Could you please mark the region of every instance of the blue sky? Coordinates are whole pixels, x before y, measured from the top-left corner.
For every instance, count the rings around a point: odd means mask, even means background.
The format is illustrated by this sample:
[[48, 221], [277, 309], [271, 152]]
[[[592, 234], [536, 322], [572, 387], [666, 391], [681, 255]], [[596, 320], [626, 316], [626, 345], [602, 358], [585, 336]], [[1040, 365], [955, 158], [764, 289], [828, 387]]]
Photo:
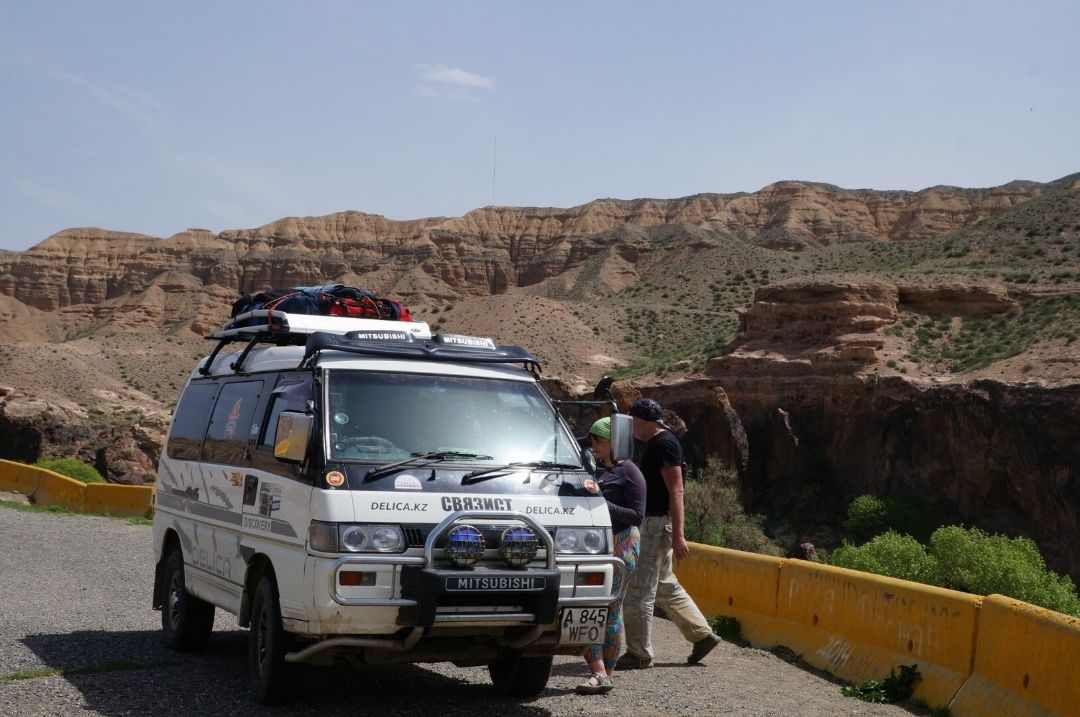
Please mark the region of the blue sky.
[[250, 228], [287, 216], [355, 209], [398, 219], [457, 215], [484, 205], [573, 206], [600, 197], [676, 197], [702, 192], [753, 191], [784, 178], [819, 181], [851, 188], [918, 189], [937, 184], [983, 187], [1018, 179], [1048, 181], [1080, 170], [1080, 3], [1074, 2], [631, 2], [183, 2], [65, 2], [0, 0], [0, 249], [25, 249], [67, 226], [93, 226], [165, 236], [190, 228]]

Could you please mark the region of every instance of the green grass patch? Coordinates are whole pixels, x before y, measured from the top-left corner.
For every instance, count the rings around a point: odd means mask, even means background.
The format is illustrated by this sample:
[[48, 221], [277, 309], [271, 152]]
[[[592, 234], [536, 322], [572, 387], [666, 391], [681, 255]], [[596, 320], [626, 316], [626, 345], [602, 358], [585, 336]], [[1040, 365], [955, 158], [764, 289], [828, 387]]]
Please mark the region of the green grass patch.
[[858, 685], [853, 685], [842, 688], [841, 693], [846, 696], [855, 697], [864, 701], [874, 703], [892, 703], [901, 702], [911, 697], [914, 689], [914, 684], [921, 676], [915, 665], [901, 665], [899, 675], [892, 669], [889, 676], [880, 680], [867, 680]]
[[714, 633], [724, 639], [730, 641], [739, 641], [741, 638], [741, 627], [736, 617], [720, 615], [715, 615], [707, 618], [707, 622]]
[[26, 512], [47, 513], [63, 513], [68, 512], [63, 507], [54, 505], [26, 504], [19, 502], [0, 499], [0, 507], [3, 507]]
[[180, 666], [181, 662], [174, 660], [169, 660], [146, 662], [141, 662], [125, 660], [110, 660], [91, 666], [68, 668], [41, 668], [0, 675], [0, 681], [16, 681], [56, 676], [70, 677], [69, 676], [133, 670], [152, 669], [163, 667], [175, 667]]
[[41, 459], [32, 465], [55, 472], [85, 483], [106, 483], [104, 477], [93, 467], [75, 458], [58, 458], [54, 459]]

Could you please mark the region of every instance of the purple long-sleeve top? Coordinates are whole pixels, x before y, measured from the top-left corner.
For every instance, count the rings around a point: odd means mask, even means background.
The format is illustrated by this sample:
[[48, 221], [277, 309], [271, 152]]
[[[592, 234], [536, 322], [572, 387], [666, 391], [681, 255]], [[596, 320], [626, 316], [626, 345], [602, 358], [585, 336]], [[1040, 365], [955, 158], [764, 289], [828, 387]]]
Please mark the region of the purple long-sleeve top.
[[613, 532], [618, 533], [634, 526], [641, 526], [645, 513], [646, 486], [643, 475], [639, 468], [631, 461], [624, 461], [611, 470], [601, 469], [595, 475], [608, 506], [611, 518]]

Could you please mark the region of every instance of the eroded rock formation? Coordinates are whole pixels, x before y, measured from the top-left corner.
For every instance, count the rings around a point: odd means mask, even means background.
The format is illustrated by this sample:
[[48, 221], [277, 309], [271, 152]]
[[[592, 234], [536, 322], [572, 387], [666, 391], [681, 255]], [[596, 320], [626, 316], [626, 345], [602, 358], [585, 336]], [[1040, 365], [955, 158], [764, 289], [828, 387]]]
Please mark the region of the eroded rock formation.
[[57, 233], [26, 252], [0, 253], [0, 293], [14, 297], [27, 306], [49, 311], [72, 305], [99, 303], [146, 289], [165, 272], [175, 272], [235, 294], [275, 286], [321, 283], [330, 278], [349, 278], [376, 291], [444, 297], [500, 293], [510, 286], [529, 286], [577, 267], [605, 250], [633, 264], [665, 241], [664, 227], [678, 227], [681, 235], [705, 247], [717, 237], [733, 237], [772, 247], [791, 248], [854, 241], [898, 241], [929, 237], [964, 226], [1043, 192], [1047, 185], [1019, 181], [993, 189], [931, 188], [917, 192], [845, 190], [830, 185], [782, 181], [751, 194], [706, 194], [678, 199], [600, 200], [569, 209], [496, 207], [474, 210], [461, 217], [395, 221], [353, 210], [321, 217], [286, 218], [258, 228], [215, 233], [193, 228], [166, 239], [95, 229], [70, 229]]

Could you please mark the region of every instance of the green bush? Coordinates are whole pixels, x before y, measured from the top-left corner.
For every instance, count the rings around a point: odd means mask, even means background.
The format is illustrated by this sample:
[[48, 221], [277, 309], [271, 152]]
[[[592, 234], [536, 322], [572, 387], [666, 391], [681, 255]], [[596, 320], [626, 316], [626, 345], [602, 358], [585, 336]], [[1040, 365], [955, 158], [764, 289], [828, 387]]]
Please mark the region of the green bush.
[[852, 537], [859, 541], [865, 541], [890, 529], [925, 540], [933, 527], [928, 513], [922, 500], [918, 497], [901, 495], [881, 499], [870, 495], [857, 496], [849, 506], [848, 514], [842, 526]]
[[828, 559], [829, 564], [916, 582], [934, 584], [938, 574], [936, 558], [929, 554], [924, 546], [912, 537], [889, 530], [865, 544], [857, 547], [846, 543], [831, 553]]
[[738, 489], [738, 477], [734, 470], [725, 468], [716, 456], [709, 458], [705, 467], [692, 471], [685, 484], [684, 510], [685, 536], [686, 540], [722, 547], [777, 556], [782, 554], [781, 548], [767, 536], [763, 530], [764, 516], [746, 514]]
[[94, 467], [88, 465], [77, 459], [71, 458], [58, 458], [56, 459], [40, 459], [34, 465], [86, 483], [102, 483], [107, 482]]
[[864, 541], [884, 531], [887, 526], [887, 516], [885, 504], [881, 499], [870, 495], [863, 495], [854, 499], [849, 507], [847, 517], [841, 526], [857, 540]]
[[928, 548], [912, 537], [890, 530], [859, 546], [846, 543], [832, 552], [827, 560], [829, 564], [962, 591], [979, 595], [1000, 594], [1063, 613], [1080, 617], [1080, 596], [1071, 578], [1048, 570], [1038, 549], [1030, 539], [988, 534], [978, 529], [947, 525], [938, 529], [930, 536]]
[[1080, 597], [1071, 578], [1049, 571], [1036, 545], [1029, 538], [1010, 538], [1000, 535], [990, 535], [976, 528], [968, 529], [957, 526], [939, 528], [930, 538], [930, 552], [938, 558], [938, 585], [981, 595], [997, 593], [1067, 614], [1080, 616]]

